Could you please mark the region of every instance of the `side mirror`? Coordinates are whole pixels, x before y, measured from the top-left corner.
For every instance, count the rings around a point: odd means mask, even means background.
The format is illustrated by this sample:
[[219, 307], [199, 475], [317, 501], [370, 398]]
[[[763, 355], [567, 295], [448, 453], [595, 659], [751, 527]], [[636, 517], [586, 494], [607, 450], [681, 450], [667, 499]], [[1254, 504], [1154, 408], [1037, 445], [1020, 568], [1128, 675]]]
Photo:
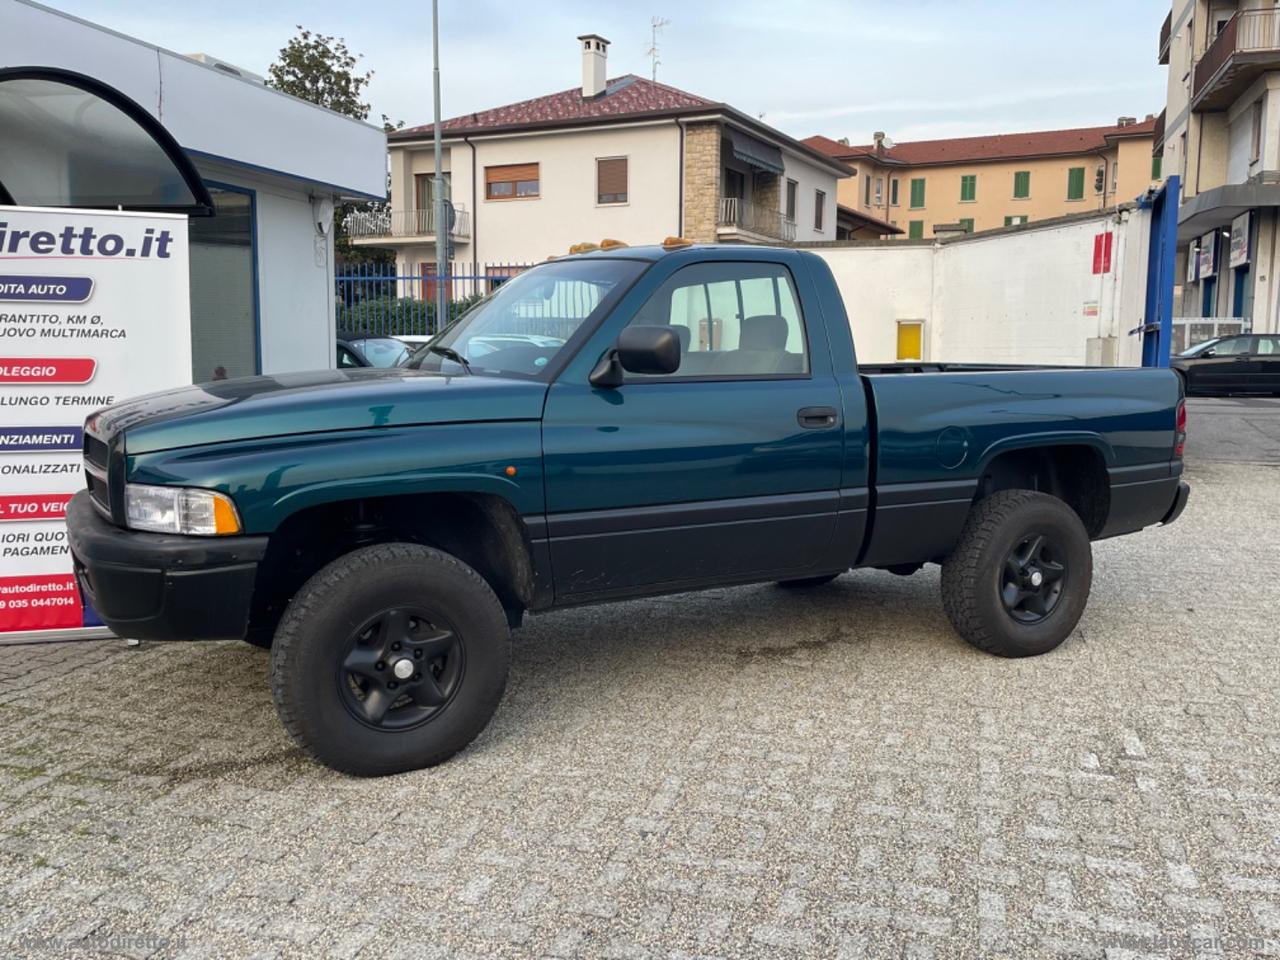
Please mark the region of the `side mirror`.
[[1209, 358], [1217, 356], [1217, 352], [1215, 348], [1210, 348], [1201, 354], [1201, 357], [1205, 358]]
[[681, 350], [679, 338], [669, 326], [637, 326], [625, 327], [620, 334], [614, 348], [607, 352], [589, 376], [589, 380], [594, 386], [615, 388], [622, 385], [625, 372], [655, 375], [670, 374], [678, 370], [681, 362]]

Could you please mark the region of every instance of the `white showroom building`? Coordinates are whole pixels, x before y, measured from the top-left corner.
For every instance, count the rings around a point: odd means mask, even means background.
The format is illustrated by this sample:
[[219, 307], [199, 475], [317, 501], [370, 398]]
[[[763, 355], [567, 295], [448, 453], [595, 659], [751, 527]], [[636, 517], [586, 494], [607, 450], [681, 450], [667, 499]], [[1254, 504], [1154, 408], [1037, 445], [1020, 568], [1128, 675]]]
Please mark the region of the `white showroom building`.
[[[328, 367], [334, 364], [335, 322], [333, 212], [336, 202], [355, 199], [386, 199], [386, 140], [382, 130], [270, 89], [257, 77], [207, 57], [177, 54], [25, 0], [0, 0], [0, 75], [78, 75], [87, 84], [113, 89], [152, 117], [171, 136], [204, 187], [212, 214], [190, 217], [191, 311], [194, 380]], [[0, 107], [0, 116], [38, 122], [43, 105], [35, 95], [20, 102], [16, 91]], [[20, 139], [0, 128], [0, 170], [22, 164]], [[11, 189], [7, 203], [30, 203]]]

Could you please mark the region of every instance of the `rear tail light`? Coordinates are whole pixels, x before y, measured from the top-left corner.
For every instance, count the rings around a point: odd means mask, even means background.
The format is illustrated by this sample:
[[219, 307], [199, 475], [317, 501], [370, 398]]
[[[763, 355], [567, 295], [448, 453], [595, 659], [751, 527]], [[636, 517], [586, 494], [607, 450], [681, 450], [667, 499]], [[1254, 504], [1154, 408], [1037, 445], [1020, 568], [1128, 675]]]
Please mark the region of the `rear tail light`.
[[1176, 410], [1174, 458], [1183, 458], [1187, 427], [1187, 416], [1185, 400], [1179, 399]]

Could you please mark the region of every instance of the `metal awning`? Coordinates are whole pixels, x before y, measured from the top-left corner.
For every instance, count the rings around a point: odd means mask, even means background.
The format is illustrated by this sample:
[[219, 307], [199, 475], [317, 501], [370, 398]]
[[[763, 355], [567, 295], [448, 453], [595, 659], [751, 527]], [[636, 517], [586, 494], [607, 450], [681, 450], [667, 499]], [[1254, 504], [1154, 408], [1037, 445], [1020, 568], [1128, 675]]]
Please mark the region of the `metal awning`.
[[1280, 184], [1275, 183], [1255, 182], [1256, 183], [1231, 184], [1205, 191], [1185, 201], [1178, 212], [1178, 241], [1182, 242], [1204, 234], [1215, 228], [1228, 225], [1234, 219], [1248, 210], [1261, 208], [1280, 207]]
[[0, 203], [34, 206], [139, 210], [206, 215], [212, 213], [212, 201], [191, 160], [155, 118], [119, 91], [87, 76], [51, 67], [0, 68]]
[[731, 127], [727, 129], [734, 158], [756, 169], [779, 175], [783, 174], [785, 169], [780, 148]]

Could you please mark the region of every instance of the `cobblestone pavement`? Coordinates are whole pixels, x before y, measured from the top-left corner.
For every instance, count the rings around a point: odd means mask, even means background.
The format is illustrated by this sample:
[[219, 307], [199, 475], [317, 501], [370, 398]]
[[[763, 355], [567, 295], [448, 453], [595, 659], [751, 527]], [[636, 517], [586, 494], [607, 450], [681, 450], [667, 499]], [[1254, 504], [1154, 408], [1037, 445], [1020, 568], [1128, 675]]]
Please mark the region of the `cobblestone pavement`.
[[1193, 470], [1194, 498], [1178, 525], [1096, 545], [1095, 594], [1077, 633], [1053, 655], [1017, 663], [984, 656], [954, 637], [941, 611], [936, 567], [909, 578], [859, 571], [803, 596], [759, 586], [535, 617], [519, 635], [508, 694], [494, 723], [469, 750], [441, 768], [377, 781], [348, 779], [303, 761], [278, 726], [264, 680], [266, 655], [241, 643], [128, 647], [116, 642], [0, 649], [0, 956], [220, 957], [1047, 957], [1114, 958], [1280, 956], [1280, 468], [1204, 462]]

